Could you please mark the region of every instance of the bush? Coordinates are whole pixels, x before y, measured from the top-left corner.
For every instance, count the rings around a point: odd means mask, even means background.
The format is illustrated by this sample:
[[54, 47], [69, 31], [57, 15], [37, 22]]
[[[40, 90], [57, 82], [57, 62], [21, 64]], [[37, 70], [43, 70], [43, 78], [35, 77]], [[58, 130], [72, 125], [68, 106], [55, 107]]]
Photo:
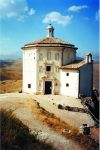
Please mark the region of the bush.
[[40, 104], [41, 103], [37, 102], [37, 107], [40, 108]]
[[22, 90], [20, 90], [19, 93], [22, 93]]
[[65, 106], [65, 110], [68, 110], [69, 112], [70, 108], [69, 106]]
[[64, 109], [64, 107], [60, 104], [58, 104], [58, 109]]

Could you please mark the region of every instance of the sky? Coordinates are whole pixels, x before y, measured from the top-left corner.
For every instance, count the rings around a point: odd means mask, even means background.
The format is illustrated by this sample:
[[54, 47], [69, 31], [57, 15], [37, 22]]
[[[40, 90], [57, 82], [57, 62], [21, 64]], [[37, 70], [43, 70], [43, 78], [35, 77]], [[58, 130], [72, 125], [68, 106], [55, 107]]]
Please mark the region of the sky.
[[99, 23], [100, 15], [99, 4], [99, 0], [0, 0], [0, 54], [3, 55], [8, 55], [12, 56], [12, 54], [19, 55], [17, 54], [21, 55], [22, 53], [21, 47], [25, 44], [29, 43], [35, 40], [42, 38], [47, 37], [47, 27], [50, 23], [54, 26], [55, 30], [54, 35], [58, 38], [62, 39], [69, 42], [69, 43], [73, 44], [78, 48], [77, 52], [77, 56], [84, 57], [87, 52], [91, 52], [92, 53], [95, 60], [99, 58]]

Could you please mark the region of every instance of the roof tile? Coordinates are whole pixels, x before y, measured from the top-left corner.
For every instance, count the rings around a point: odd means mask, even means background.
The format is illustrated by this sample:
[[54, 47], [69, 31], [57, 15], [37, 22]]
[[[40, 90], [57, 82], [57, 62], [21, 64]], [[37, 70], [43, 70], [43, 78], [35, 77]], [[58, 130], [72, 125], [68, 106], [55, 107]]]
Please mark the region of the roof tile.
[[74, 62], [65, 66], [59, 67], [59, 69], [78, 69], [84, 65], [85, 65], [85, 61], [83, 60], [75, 60]]
[[48, 38], [43, 38], [32, 42], [24, 45], [24, 47], [22, 47], [22, 49], [32, 47], [41, 47], [39, 46], [44, 47], [48, 46], [48, 47], [52, 46], [56, 47], [54, 46], [58, 47], [60, 46], [60, 47], [64, 46], [65, 48], [65, 46], [75, 48], [73, 49], [77, 49], [77, 47], [76, 47], [72, 44], [69, 43], [69, 42], [61, 40], [61, 39], [53, 37], [46, 37]]

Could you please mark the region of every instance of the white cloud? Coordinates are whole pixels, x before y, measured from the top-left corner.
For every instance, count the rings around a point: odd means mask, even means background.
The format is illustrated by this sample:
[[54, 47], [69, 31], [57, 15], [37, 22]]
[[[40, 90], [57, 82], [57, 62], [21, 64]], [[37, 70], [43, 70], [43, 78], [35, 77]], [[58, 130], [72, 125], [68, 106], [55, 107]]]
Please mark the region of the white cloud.
[[20, 18], [22, 16], [26, 16], [24, 15], [30, 16], [34, 14], [35, 12], [36, 11], [32, 8], [29, 9], [28, 5], [27, 4], [27, 0], [0, 0], [0, 18], [4, 18], [3, 19], [7, 18], [11, 18], [14, 17], [12, 18], [17, 17], [18, 18], [19, 17]]
[[95, 17], [97, 21], [100, 19], [100, 11], [99, 9], [96, 13], [96, 16]]
[[51, 12], [47, 14], [46, 15], [44, 19], [43, 18], [43, 23], [48, 23], [55, 22], [62, 25], [68, 25], [71, 21], [73, 17], [72, 15], [68, 15], [64, 16], [60, 13], [58, 12]]
[[26, 15], [21, 15], [23, 16], [19, 16], [17, 20], [21, 22], [24, 22], [25, 20], [28, 16]]
[[35, 14], [35, 10], [32, 8], [31, 8], [28, 13], [29, 16], [30, 14], [30, 16], [34, 14]]
[[26, 0], [0, 0], [0, 17], [3, 18], [7, 18], [19, 16], [22, 12], [23, 14], [23, 11], [27, 5]]
[[78, 6], [74, 5], [68, 8], [69, 11], [77, 12], [83, 9], [85, 9], [89, 7], [86, 5], [80, 5]]
[[6, 14], [7, 18], [16, 17], [19, 15], [15, 12], [10, 12]]
[[29, 9], [27, 5], [24, 9], [25, 12], [26, 10], [26, 13]]

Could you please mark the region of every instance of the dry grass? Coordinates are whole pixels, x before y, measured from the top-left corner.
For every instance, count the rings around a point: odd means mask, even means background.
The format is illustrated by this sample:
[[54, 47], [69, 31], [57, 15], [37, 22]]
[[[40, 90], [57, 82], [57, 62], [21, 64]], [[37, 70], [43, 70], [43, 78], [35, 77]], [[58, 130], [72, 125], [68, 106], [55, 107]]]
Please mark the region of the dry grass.
[[38, 133], [37, 135], [37, 133], [31, 134], [30, 133], [30, 132], [27, 126], [23, 124], [20, 120], [16, 118], [12, 111], [7, 111], [3, 109], [0, 110], [1, 128], [1, 149], [4, 150], [34, 150], [32, 149], [37, 150], [54, 150], [54, 148], [49, 144], [45, 143], [45, 141], [39, 141], [37, 138]]
[[1, 69], [0, 71], [0, 75], [1, 81], [6, 80], [21, 80], [22, 77], [20, 76], [22, 76], [21, 72], [17, 72], [17, 69], [16, 71], [14, 70], [8, 69], [10, 70], [6, 69]]
[[0, 93], [14, 92], [18, 92], [21, 91], [22, 87], [22, 62], [20, 61], [14, 61], [10, 62], [10, 63], [6, 61], [5, 63], [4, 61], [4, 63], [0, 65], [0, 81], [1, 79], [0, 86]]
[[[45, 110], [46, 109], [41, 108], [37, 102], [33, 101], [32, 106], [31, 104], [32, 108], [32, 112], [36, 114], [34, 115], [38, 116], [36, 117], [46, 124], [55, 131], [60, 134], [67, 138], [73, 139], [76, 143], [78, 143], [87, 150], [98, 150], [98, 143], [93, 140], [90, 136], [80, 134], [78, 130], [77, 129], [73, 127], [61, 120], [53, 114], [50, 113]], [[63, 130], [66, 129], [65, 131]]]
[[[36, 115], [38, 119], [39, 119], [50, 127], [55, 131], [58, 132], [58, 133], [68, 137], [76, 136], [80, 134], [79, 133], [78, 129], [74, 128], [60, 119], [61, 118], [56, 117], [53, 113], [50, 113], [38, 105], [40, 104], [35, 101], [33, 101], [31, 105], [32, 109], [32, 113]], [[66, 133], [65, 131], [64, 133], [64, 129], [67, 129]]]
[[5, 62], [6, 64], [0, 66], [0, 79], [1, 81], [6, 80], [21, 80], [22, 78], [22, 62], [20, 61], [13, 61], [10, 63]]
[[6, 81], [1, 81], [0, 86], [0, 93], [5, 93], [16, 92], [20, 92], [22, 89], [22, 80], [4, 80]]

